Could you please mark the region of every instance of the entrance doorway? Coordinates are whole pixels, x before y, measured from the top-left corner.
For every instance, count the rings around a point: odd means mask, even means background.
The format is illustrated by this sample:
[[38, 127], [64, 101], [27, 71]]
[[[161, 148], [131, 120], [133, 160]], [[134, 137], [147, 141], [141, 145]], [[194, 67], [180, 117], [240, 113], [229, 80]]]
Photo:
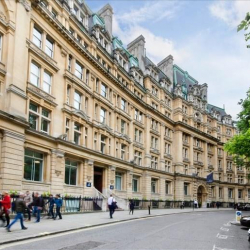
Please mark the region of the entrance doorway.
[[102, 193], [103, 189], [103, 169], [98, 167], [94, 167], [94, 186], [98, 191]]
[[200, 186], [198, 187], [197, 196], [197, 200], [199, 205], [201, 205], [201, 207], [206, 207], [207, 195], [206, 191], [204, 187], [205, 186]]

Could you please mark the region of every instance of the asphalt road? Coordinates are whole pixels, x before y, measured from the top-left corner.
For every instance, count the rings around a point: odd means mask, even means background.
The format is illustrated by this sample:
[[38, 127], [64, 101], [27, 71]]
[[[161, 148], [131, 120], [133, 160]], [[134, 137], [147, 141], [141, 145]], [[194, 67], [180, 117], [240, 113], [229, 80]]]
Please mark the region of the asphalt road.
[[60, 235], [50, 236], [43, 238], [13, 244], [6, 246], [0, 246], [0, 249], [4, 249], [47, 250], [88, 250], [92, 249], [127, 250], [143, 250], [150, 249], [155, 250], [162, 249], [183, 250], [181, 249], [206, 250], [245, 250], [250, 249], [250, 244], [247, 238], [247, 230], [240, 226], [232, 225], [229, 223], [235, 219], [235, 211], [224, 211], [222, 212], [208, 212], [180, 214], [143, 219], [115, 224], [101, 226], [99, 227], [80, 230], [76, 232], [65, 233]]

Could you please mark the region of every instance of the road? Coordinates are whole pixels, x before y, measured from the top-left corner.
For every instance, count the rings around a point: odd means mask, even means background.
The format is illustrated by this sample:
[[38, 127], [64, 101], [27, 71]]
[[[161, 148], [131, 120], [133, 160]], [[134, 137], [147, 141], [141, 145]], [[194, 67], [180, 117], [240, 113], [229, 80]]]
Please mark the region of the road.
[[201, 250], [227, 250], [231, 249], [240, 250], [245, 250], [250, 249], [250, 244], [247, 239], [247, 230], [240, 226], [230, 224], [235, 218], [235, 211], [224, 211], [222, 212], [211, 212], [179, 214], [151, 218], [141, 219], [134, 221], [122, 222], [115, 224], [99, 226], [99, 227], [84, 229], [78, 231], [60, 234], [60, 235], [49, 236], [41, 239], [28, 240], [23, 242], [0, 246], [0, 249], [4, 249], [13, 250], [17, 249], [34, 250], [88, 250], [92, 249], [127, 250], [143, 250], [150, 249], [154, 250], [163, 249], [180, 250], [184, 249]]

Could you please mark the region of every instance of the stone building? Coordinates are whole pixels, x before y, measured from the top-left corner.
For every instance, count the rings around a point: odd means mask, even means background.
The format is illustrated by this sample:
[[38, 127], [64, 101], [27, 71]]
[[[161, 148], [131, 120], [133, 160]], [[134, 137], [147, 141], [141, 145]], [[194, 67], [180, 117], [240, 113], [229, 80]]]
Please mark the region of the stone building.
[[[197, 199], [205, 205], [210, 201], [247, 202], [250, 198], [250, 190], [246, 170], [235, 167], [230, 155], [223, 151], [223, 144], [236, 133], [231, 116], [222, 109], [208, 103], [207, 84], [201, 84], [184, 70], [173, 63], [174, 58], [170, 55], [156, 65], [145, 54], [145, 38], [141, 35], [125, 47], [119, 39], [112, 34], [112, 25], [113, 11], [109, 3], [96, 13], [92, 12], [83, 0], [2, 0], [0, 5], [0, 190], [25, 190], [86, 196], [106, 196], [112, 193], [121, 198], [176, 200], [189, 200]], [[205, 180], [210, 171], [214, 176], [214, 182], [209, 184]]]

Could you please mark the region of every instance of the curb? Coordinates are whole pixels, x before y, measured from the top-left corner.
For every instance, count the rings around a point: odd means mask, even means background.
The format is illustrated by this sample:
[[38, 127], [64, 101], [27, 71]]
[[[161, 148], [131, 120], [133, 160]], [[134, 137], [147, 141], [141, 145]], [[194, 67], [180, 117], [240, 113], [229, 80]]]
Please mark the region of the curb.
[[[20, 238], [15, 239], [6, 241], [4, 242], [0, 242], [0, 246], [1, 246], [13, 243], [25, 241], [34, 239], [39, 238], [43, 238], [47, 236], [55, 235], [69, 232], [76, 231], [84, 229], [92, 228], [102, 226], [104, 225], [117, 224], [121, 222], [131, 221], [136, 220], [148, 218], [157, 217], [167, 216], [171, 215], [182, 214], [192, 213], [198, 210], [196, 210], [192, 211], [179, 213], [175, 212], [168, 214], [149, 215], [135, 218], [124, 219], [117, 221], [111, 221], [111, 222], [95, 224], [96, 225], [85, 226], [74, 228], [47, 233], [41, 234]], [[229, 210], [216, 210], [214, 211], [198, 211], [201, 212], [224, 212]]]

